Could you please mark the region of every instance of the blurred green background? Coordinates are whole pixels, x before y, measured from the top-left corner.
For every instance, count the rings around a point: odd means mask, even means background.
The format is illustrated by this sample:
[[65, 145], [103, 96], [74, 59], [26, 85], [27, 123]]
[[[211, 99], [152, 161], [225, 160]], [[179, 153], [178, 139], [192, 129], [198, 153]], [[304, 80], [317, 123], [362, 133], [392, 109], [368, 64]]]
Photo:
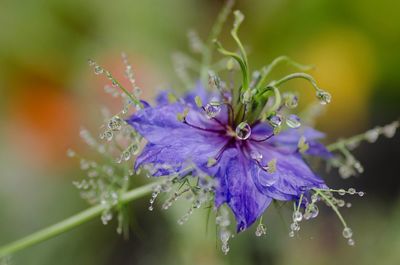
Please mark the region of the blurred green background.
[[[189, 29], [197, 29], [201, 36], [206, 36], [223, 2], [214, 0], [83, 1], [73, 0], [38, 0], [34, 1], [2, 0], [0, 4], [0, 201], [0, 245], [56, 222], [87, 207], [70, 182], [80, 177], [78, 165], [65, 157], [66, 148], [84, 146], [78, 137], [81, 124], [96, 131], [100, 124], [99, 114], [101, 105], [116, 106], [103, 92], [104, 79], [95, 78], [86, 61], [90, 57], [122, 76], [121, 50], [128, 54], [146, 98], [150, 98], [158, 87], [178, 83], [171, 62], [171, 54], [179, 50], [188, 51], [186, 34]], [[169, 211], [148, 212], [148, 198], [133, 203], [134, 223], [129, 242], [116, 235], [114, 222], [106, 226], [95, 220], [73, 231], [19, 253], [13, 257], [14, 264], [83, 264], [280, 264], [400, 264], [400, 185], [398, 165], [400, 156], [400, 141], [397, 135], [394, 139], [381, 139], [374, 145], [363, 144], [355, 153], [367, 171], [357, 178], [342, 180], [334, 173], [326, 176], [331, 187], [353, 187], [368, 192], [364, 198], [351, 198], [353, 207], [343, 211], [355, 234], [356, 247], [348, 247], [342, 236], [339, 222], [331, 212], [323, 210], [320, 217], [303, 225], [299, 238], [289, 239], [286, 228], [276, 216], [274, 209], [270, 209], [266, 222], [268, 231], [266, 238], [256, 238], [252, 230], [239, 235], [231, 241], [231, 252], [225, 257], [216, 245], [215, 232], [205, 232], [205, 210], [198, 211], [187, 224], [180, 226], [175, 222], [187, 208], [179, 204]], [[271, 61], [274, 57], [285, 54], [299, 61], [318, 66], [312, 73], [323, 88], [332, 93], [333, 100], [316, 126], [330, 135], [330, 140], [351, 135], [376, 125], [382, 125], [399, 118], [400, 88], [400, 15], [400, 1], [344, 0], [239, 0], [236, 5], [247, 17], [239, 33], [250, 51], [249, 59], [254, 70]], [[231, 16], [220, 39], [228, 45], [232, 44], [228, 31], [232, 21]], [[308, 91], [303, 83], [297, 83], [300, 91]]]

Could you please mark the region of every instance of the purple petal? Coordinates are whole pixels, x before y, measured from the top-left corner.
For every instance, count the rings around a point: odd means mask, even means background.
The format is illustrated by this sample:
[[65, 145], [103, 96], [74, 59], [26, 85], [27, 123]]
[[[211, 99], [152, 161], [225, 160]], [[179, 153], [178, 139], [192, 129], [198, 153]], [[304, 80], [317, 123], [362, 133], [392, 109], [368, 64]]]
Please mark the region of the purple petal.
[[304, 192], [313, 188], [325, 188], [326, 186], [323, 180], [314, 174], [299, 154], [290, 154], [284, 153], [265, 143], [257, 143], [251, 145], [252, 149], [261, 153], [264, 156], [260, 162], [261, 166], [266, 166], [270, 160], [276, 159], [276, 171], [270, 174], [260, 167], [252, 168], [252, 175], [255, 176], [254, 181], [261, 192], [270, 197], [279, 200], [290, 200], [298, 198]]
[[[182, 113], [186, 107], [178, 102], [174, 104], [142, 109], [129, 118], [127, 122], [132, 126], [145, 138], [150, 142], [156, 144], [162, 144], [171, 145], [171, 141], [180, 141], [185, 142], [185, 139], [189, 139], [196, 138], [197, 144], [202, 144], [202, 141], [207, 142], [208, 137], [219, 137], [225, 139], [224, 130], [220, 124], [216, 120], [208, 119], [204, 113], [194, 110], [190, 110], [186, 118], [189, 123], [197, 127], [197, 128], [192, 127], [178, 120], [177, 117], [178, 113]], [[222, 120], [227, 120], [222, 116], [225, 116], [221, 112]], [[221, 135], [217, 134], [220, 130]]]
[[222, 160], [226, 159], [223, 166], [220, 167], [215, 177], [216, 177], [220, 184], [216, 192], [216, 206], [218, 206], [225, 202], [230, 206], [235, 216], [237, 223], [237, 231], [242, 231], [247, 228], [259, 218], [272, 201], [270, 197], [265, 195], [258, 190], [253, 181], [253, 177], [251, 174], [251, 168], [255, 166], [255, 163], [245, 157], [241, 151], [239, 151], [235, 148], [231, 148], [224, 153], [224, 157]]
[[280, 147], [289, 152], [295, 152], [298, 148], [297, 146], [300, 138], [303, 136], [308, 144], [309, 148], [305, 153], [309, 155], [318, 156], [325, 158], [329, 158], [333, 155], [328, 151], [324, 145], [316, 140], [322, 138], [326, 135], [314, 129], [309, 127], [305, 127], [298, 129], [288, 129], [275, 136], [270, 139], [270, 143], [273, 143]]

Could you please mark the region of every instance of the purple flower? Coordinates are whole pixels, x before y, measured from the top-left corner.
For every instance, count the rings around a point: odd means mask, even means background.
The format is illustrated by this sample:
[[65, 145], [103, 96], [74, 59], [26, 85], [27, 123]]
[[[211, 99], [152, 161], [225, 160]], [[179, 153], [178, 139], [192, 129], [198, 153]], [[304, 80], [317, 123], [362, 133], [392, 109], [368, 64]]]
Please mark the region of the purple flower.
[[[316, 141], [324, 135], [311, 128], [288, 129], [277, 135], [269, 124], [258, 120], [250, 125], [245, 122], [235, 123], [232, 109], [229, 103], [217, 105], [207, 105], [202, 108], [197, 107], [194, 101], [195, 93], [190, 93], [174, 103], [168, 103], [165, 93], [158, 97], [158, 105], [154, 107], [146, 107], [135, 114], [127, 121], [149, 142], [136, 160], [136, 168], [145, 165], [155, 165], [152, 176], [161, 176], [181, 171], [194, 163], [198, 169], [213, 177], [217, 183], [215, 190], [215, 206], [218, 207], [225, 203], [231, 208], [236, 218], [238, 231], [244, 230], [256, 221], [262, 214], [273, 200], [287, 201], [296, 200], [303, 194], [313, 188], [326, 188], [324, 181], [314, 174], [303, 158], [298, 147], [299, 140], [302, 136], [308, 146], [306, 154], [315, 156], [326, 157], [330, 155], [323, 145]], [[201, 97], [203, 102], [210, 98], [199, 83], [194, 92]], [[187, 113], [181, 122], [177, 117], [181, 113]], [[169, 167], [158, 166], [165, 164]]]

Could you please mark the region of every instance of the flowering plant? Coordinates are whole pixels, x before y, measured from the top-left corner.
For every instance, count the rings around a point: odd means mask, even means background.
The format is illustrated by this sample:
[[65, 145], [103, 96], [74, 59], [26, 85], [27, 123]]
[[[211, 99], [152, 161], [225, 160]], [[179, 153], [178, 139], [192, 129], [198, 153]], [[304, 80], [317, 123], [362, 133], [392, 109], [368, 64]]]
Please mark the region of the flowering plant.
[[[87, 178], [73, 182], [81, 192], [82, 197], [95, 206], [77, 215], [0, 249], [1, 257], [64, 232], [100, 214], [105, 225], [116, 215], [119, 222], [118, 233], [126, 233], [126, 203], [152, 192], [149, 210], [153, 210], [155, 201], [161, 192], [170, 194], [161, 207], [167, 210], [179, 197], [191, 201], [191, 206], [177, 223], [184, 224], [195, 209], [204, 206], [215, 213], [222, 251], [226, 254], [229, 250], [228, 242], [233, 234], [230, 229], [233, 219], [238, 233], [246, 230], [258, 220], [256, 235], [261, 236], [267, 232], [262, 220], [265, 210], [272, 204], [293, 202], [293, 212], [289, 235], [293, 238], [300, 229], [300, 222], [317, 217], [319, 211], [318, 204], [325, 204], [335, 212], [343, 226], [343, 236], [350, 245], [354, 245], [353, 234], [338, 208], [352, 206], [340, 197], [347, 194], [363, 196], [364, 192], [353, 189], [331, 189], [310, 165], [314, 159], [338, 170], [343, 179], [362, 172], [363, 168], [350, 151], [364, 140], [375, 142], [380, 134], [392, 138], [400, 123], [396, 121], [383, 127], [378, 127], [362, 134], [327, 145], [320, 143], [325, 135], [310, 126], [309, 121], [320, 107], [314, 105], [311, 112], [298, 113], [298, 94], [294, 92], [282, 92], [282, 86], [293, 79], [303, 79], [309, 83], [320, 105], [331, 103], [331, 95], [319, 87], [313, 77], [305, 72], [313, 68], [298, 63], [285, 56], [278, 57], [262, 69], [251, 73], [246, 51], [238, 35], [238, 30], [245, 16], [239, 11], [234, 12], [235, 19], [231, 33], [239, 52], [227, 51], [216, 39], [232, 6], [232, 0], [224, 7], [207, 42], [203, 44], [195, 33], [190, 33], [190, 40], [193, 50], [201, 53], [201, 63], [196, 63], [192, 59], [180, 54], [175, 57], [179, 76], [190, 91], [182, 93], [172, 90], [161, 91], [153, 104], [140, 99], [140, 89], [136, 84], [132, 69], [124, 54], [125, 74], [132, 87], [132, 91], [126, 88], [107, 70], [93, 61], [88, 61], [96, 74], [104, 74], [113, 84], [106, 87], [106, 91], [122, 98], [124, 106], [121, 112], [108, 116], [99, 141], [83, 128], [81, 135], [86, 143], [102, 155], [105, 163], [90, 161], [69, 150], [68, 156], [78, 158], [82, 169], [87, 173]], [[286, 63], [303, 72], [292, 73], [277, 80], [270, 79], [270, 74], [278, 65]], [[140, 175], [157, 178], [155, 182], [130, 190], [132, 176]], [[212, 65], [212, 53], [214, 45], [226, 58]], [[197, 69], [195, 81], [190, 80], [187, 66]], [[239, 84], [235, 83], [235, 76], [240, 76]], [[228, 76], [225, 82], [221, 79], [222, 75]]]

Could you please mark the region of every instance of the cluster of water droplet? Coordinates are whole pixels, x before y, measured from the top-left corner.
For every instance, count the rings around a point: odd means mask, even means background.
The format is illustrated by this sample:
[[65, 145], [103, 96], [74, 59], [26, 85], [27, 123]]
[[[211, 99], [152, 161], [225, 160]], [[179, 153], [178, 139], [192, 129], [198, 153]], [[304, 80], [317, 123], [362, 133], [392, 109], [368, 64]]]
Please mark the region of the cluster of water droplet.
[[229, 229], [230, 224], [231, 224], [228, 210], [224, 207], [220, 207], [218, 211], [218, 213], [216, 217], [216, 222], [218, 230], [219, 238], [221, 242], [221, 248], [222, 252], [226, 255], [229, 251], [230, 249], [229, 244], [229, 240], [232, 236], [232, 235]]
[[362, 165], [353, 155], [350, 151], [357, 147], [361, 142], [365, 140], [373, 144], [378, 139], [381, 134], [389, 138], [394, 136], [399, 125], [399, 121], [395, 121], [391, 123], [382, 127], [377, 127], [366, 132], [362, 134], [344, 140], [340, 140], [332, 145], [331, 151], [339, 151], [341, 155], [337, 155], [329, 161], [330, 165], [337, 168], [339, 173], [342, 178], [348, 178], [364, 172], [364, 169]]
[[115, 205], [117, 205], [119, 199], [118, 194], [123, 188], [128, 186], [129, 180], [128, 176], [121, 174], [121, 170], [117, 168], [112, 164], [105, 164], [99, 165], [97, 162], [88, 160], [80, 157], [72, 150], [68, 150], [66, 154], [70, 157], [77, 157], [79, 160], [81, 169], [87, 176], [81, 180], [73, 181], [73, 184], [80, 192], [81, 197], [86, 200], [91, 204], [100, 204], [106, 207], [101, 217], [103, 224], [107, 224], [112, 218], [112, 210]]
[[91, 204], [99, 204], [104, 206], [104, 210], [101, 216], [101, 220], [105, 225], [112, 219], [115, 211], [118, 211], [118, 233], [122, 233], [124, 225], [124, 215], [122, 212], [123, 207], [117, 207], [119, 199], [119, 195], [129, 188], [130, 177], [137, 173], [130, 169], [115, 162], [114, 155], [120, 154], [117, 161], [121, 162], [129, 160], [133, 156], [137, 155], [139, 151], [141, 138], [125, 121], [130, 106], [134, 106], [137, 109], [141, 107], [141, 103], [137, 98], [140, 94], [140, 88], [136, 85], [132, 69], [127, 60], [126, 55], [123, 54], [122, 58], [125, 65], [125, 75], [132, 87], [132, 94], [117, 81], [110, 72], [98, 65], [95, 61], [89, 60], [89, 65], [93, 67], [96, 75], [104, 74], [111, 82], [111, 86], [106, 86], [105, 91], [115, 97], [121, 97], [124, 107], [120, 112], [114, 115], [110, 115], [109, 111], [104, 108], [102, 112], [105, 117], [104, 131], [100, 135], [100, 140], [106, 141], [98, 141], [87, 129], [82, 129], [80, 133], [81, 137], [88, 146], [100, 153], [99, 162], [89, 160], [84, 158], [77, 154], [72, 150], [67, 151], [67, 156], [78, 158], [81, 169], [84, 173], [85, 177], [72, 183], [79, 189], [82, 198], [86, 200]]
[[267, 231], [266, 227], [261, 221], [257, 226], [255, 233], [255, 235], [258, 237], [262, 237], [260, 236], [266, 235], [266, 231]]

